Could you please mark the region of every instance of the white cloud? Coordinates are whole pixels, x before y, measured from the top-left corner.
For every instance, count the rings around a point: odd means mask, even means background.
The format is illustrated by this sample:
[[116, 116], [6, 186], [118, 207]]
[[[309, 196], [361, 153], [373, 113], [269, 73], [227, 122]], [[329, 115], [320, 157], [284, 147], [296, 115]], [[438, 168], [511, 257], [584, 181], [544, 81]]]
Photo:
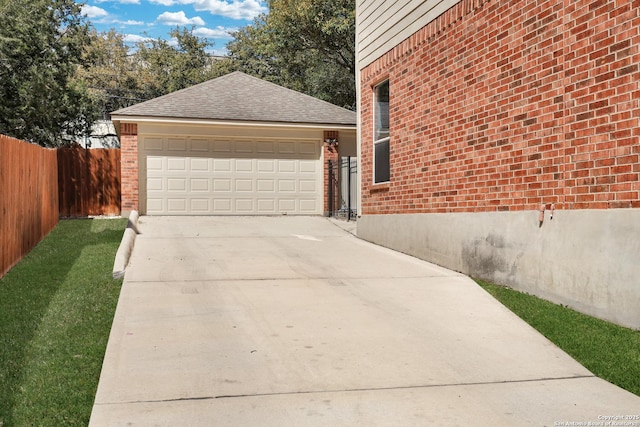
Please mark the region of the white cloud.
[[96, 2], [94, 3], [99, 3], [112, 2], [124, 4], [140, 4], [140, 0], [93, 0]]
[[214, 29], [204, 28], [199, 28], [194, 30], [193, 33], [198, 36], [208, 38], [231, 38], [230, 32], [237, 31], [237, 28], [227, 28], [219, 26]]
[[115, 19], [109, 22], [111, 23], [120, 25], [131, 26], [141, 26], [145, 25], [145, 22], [141, 21], [130, 20], [124, 21]]
[[167, 25], [193, 25], [202, 26], [206, 23], [198, 16], [190, 19], [186, 17], [185, 11], [180, 11], [175, 13], [169, 12], [165, 12], [158, 16], [157, 21], [160, 23]]
[[259, 14], [267, 11], [266, 6], [263, 6], [261, 1], [257, 0], [167, 0], [150, 0], [151, 3], [166, 6], [172, 6], [177, 4], [186, 5], [192, 5], [196, 11], [207, 11], [214, 15], [218, 15], [234, 19], [243, 20], [250, 20], [258, 16]]
[[267, 11], [266, 7], [262, 5], [260, 1], [256, 0], [233, 0], [229, 1], [221, 0], [178, 0], [182, 3], [192, 3], [196, 11], [207, 11], [214, 15], [219, 15], [235, 19], [241, 19], [250, 20], [256, 17], [261, 13]]
[[127, 34], [125, 35], [124, 36], [124, 42], [129, 43], [135, 43], [149, 41], [153, 40], [152, 38], [140, 36], [140, 35], [131, 34]]
[[82, 14], [85, 15], [90, 18], [95, 18], [104, 17], [108, 15], [108, 12], [105, 10], [96, 6], [84, 5], [82, 8]]

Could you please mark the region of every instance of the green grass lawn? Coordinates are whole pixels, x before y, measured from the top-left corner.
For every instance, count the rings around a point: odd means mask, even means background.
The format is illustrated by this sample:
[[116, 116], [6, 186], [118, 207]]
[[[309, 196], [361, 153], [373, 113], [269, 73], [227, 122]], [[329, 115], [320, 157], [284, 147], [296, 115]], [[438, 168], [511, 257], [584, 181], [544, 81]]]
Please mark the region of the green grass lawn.
[[597, 376], [640, 396], [640, 331], [636, 331], [585, 315], [563, 306], [549, 302], [527, 294], [476, 279], [477, 283], [507, 307], [570, 355]]
[[127, 219], [87, 219], [83, 220], [64, 220], [17, 265], [0, 282], [0, 426], [86, 426], [89, 420], [110, 329], [122, 282], [111, 279], [115, 254], [127, 223]]

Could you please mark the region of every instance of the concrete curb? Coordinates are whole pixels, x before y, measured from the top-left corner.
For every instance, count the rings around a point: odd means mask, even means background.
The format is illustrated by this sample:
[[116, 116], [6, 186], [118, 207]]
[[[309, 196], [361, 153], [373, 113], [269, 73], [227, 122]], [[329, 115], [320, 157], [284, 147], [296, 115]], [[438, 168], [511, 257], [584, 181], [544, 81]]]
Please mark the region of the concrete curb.
[[131, 211], [129, 218], [127, 227], [124, 232], [123, 237], [115, 257], [113, 269], [113, 278], [118, 279], [123, 278], [135, 243], [135, 239], [138, 233], [137, 225], [139, 216], [137, 211]]
[[136, 234], [140, 234], [140, 233], [137, 227], [138, 227], [138, 223], [139, 215], [137, 211], [133, 210], [130, 213], [127, 226], [128, 228], [132, 228], [135, 232]]

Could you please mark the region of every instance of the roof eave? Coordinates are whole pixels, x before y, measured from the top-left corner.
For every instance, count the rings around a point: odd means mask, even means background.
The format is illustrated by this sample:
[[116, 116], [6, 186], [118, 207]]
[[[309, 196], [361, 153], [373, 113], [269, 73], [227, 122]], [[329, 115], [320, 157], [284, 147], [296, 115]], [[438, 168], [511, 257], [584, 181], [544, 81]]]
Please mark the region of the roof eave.
[[208, 119], [188, 118], [162, 117], [131, 115], [112, 114], [111, 118], [113, 122], [144, 123], [162, 123], [175, 124], [198, 125], [242, 126], [261, 127], [287, 127], [291, 128], [332, 129], [356, 129], [356, 123], [351, 124], [347, 123], [331, 123], [279, 122], [240, 120], [224, 120]]

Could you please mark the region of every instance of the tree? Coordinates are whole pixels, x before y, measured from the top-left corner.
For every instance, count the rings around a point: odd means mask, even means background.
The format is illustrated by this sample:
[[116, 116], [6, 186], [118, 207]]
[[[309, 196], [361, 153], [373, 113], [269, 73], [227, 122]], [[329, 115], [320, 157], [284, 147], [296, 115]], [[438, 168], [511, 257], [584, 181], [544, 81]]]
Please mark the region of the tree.
[[334, 0], [326, 1], [304, 0], [300, 1], [284, 0], [270, 0], [269, 24], [277, 36], [278, 47], [282, 55], [290, 55], [309, 50], [317, 54], [326, 61], [350, 73], [355, 75], [355, 0]]
[[88, 88], [91, 95], [100, 109], [102, 117], [106, 118], [110, 112], [136, 103], [143, 100], [135, 68], [135, 63], [124, 40], [124, 36], [113, 29], [106, 33], [99, 33], [93, 29], [90, 33], [91, 43], [85, 46], [83, 66], [78, 68], [76, 79]]
[[207, 40], [193, 34], [194, 28], [175, 27], [169, 34], [172, 38], [170, 42], [161, 38], [139, 42], [132, 50], [124, 42], [124, 36], [113, 29], [106, 33], [90, 32], [92, 43], [86, 46], [84, 54], [86, 65], [78, 70], [76, 79], [89, 88], [104, 117], [115, 110], [197, 84], [219, 74], [221, 71], [213, 71], [211, 58], [205, 50], [210, 44]]
[[271, 0], [269, 14], [264, 14], [255, 19], [253, 23], [233, 34], [234, 38], [227, 46], [231, 64], [226, 68], [234, 68], [262, 78], [348, 108], [355, 109], [355, 0], [333, 0], [320, 2], [312, 0]]
[[211, 45], [208, 41], [193, 34], [194, 27], [189, 29], [177, 27], [170, 32], [170, 36], [175, 39], [175, 46], [164, 40], [159, 38], [155, 40], [141, 42], [137, 44], [137, 51], [134, 56], [138, 85], [143, 91], [142, 97], [149, 99], [191, 86], [204, 81], [210, 78], [210, 58], [205, 49]]
[[233, 39], [226, 46], [229, 53], [228, 58], [224, 59], [217, 64], [222, 74], [232, 71], [241, 71], [259, 78], [276, 83], [282, 84], [279, 71], [281, 66], [274, 44], [273, 35], [270, 31], [268, 20], [268, 15], [262, 14], [255, 19], [252, 25], [246, 26], [237, 31], [232, 33]]
[[0, 132], [46, 146], [56, 146], [67, 143], [75, 136], [84, 134], [96, 116], [95, 106], [85, 86], [80, 82], [72, 78], [83, 58], [82, 53], [85, 46], [89, 41], [87, 20], [81, 13], [81, 6], [73, 0], [0, 0], [0, 18], [2, 22], [0, 29]]

